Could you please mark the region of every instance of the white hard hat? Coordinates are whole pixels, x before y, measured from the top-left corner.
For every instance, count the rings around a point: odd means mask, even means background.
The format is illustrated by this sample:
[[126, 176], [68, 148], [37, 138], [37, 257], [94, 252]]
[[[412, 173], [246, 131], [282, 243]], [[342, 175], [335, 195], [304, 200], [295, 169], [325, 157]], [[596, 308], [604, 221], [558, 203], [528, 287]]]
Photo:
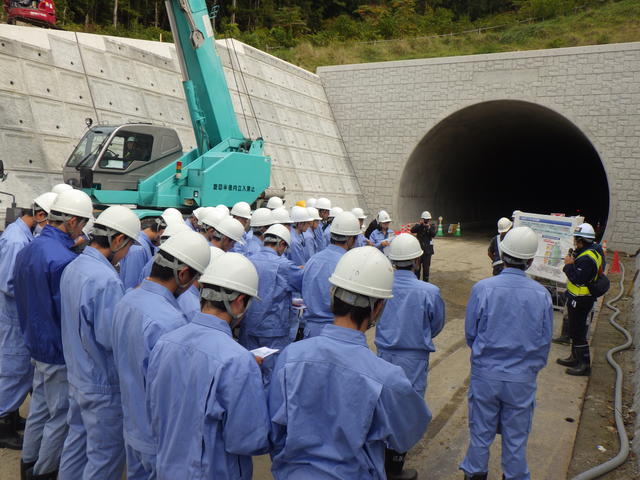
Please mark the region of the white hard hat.
[[230, 214], [229, 208], [226, 205], [220, 204], [213, 208], [228, 215]]
[[283, 225], [279, 224], [274, 224], [268, 228], [264, 234], [265, 238], [270, 235], [277, 237], [285, 241], [285, 242], [289, 247], [291, 244], [291, 235], [289, 229]]
[[181, 223], [174, 222], [174, 223], [169, 224], [163, 232], [160, 238], [161, 240], [165, 240], [176, 234], [187, 231], [191, 231], [191, 229], [186, 225], [183, 222]]
[[309, 213], [306, 207], [294, 206], [291, 210], [291, 219], [293, 223], [306, 222], [312, 221], [313, 219]]
[[51, 211], [58, 212], [77, 217], [89, 219], [93, 218], [93, 207], [91, 199], [86, 193], [80, 190], [71, 189], [58, 194], [51, 206]]
[[224, 219], [229, 217], [225, 213], [215, 209], [213, 208], [204, 212], [201, 216], [200, 223], [206, 227], [216, 228], [219, 223]]
[[505, 217], [503, 217], [498, 220], [497, 225], [498, 233], [503, 233], [508, 231], [513, 225], [512, 221]]
[[[217, 286], [236, 292], [243, 293], [252, 297], [257, 297], [259, 280], [257, 271], [251, 261], [242, 255], [237, 253], [229, 252], [218, 256], [212, 263], [211, 261], [198, 281], [201, 285], [205, 284]], [[203, 286], [203, 290], [207, 287]]]
[[65, 191], [73, 190], [73, 186], [63, 183], [59, 184], [56, 184], [51, 190], [52, 193], [59, 194]]
[[421, 218], [426, 220], [430, 220], [432, 217], [430, 212], [428, 211], [423, 211], [421, 214]]
[[593, 241], [595, 238], [595, 231], [592, 225], [588, 223], [583, 223], [578, 226], [573, 234], [574, 237], [578, 237]]
[[205, 212], [206, 207], [199, 207], [195, 209], [194, 209], [192, 213], [198, 220], [200, 219], [200, 215]]
[[322, 197], [317, 199], [315, 207], [319, 210], [330, 210], [332, 206], [330, 200], [324, 197]]
[[241, 201], [235, 204], [232, 208], [230, 213], [231, 215], [247, 219], [251, 219], [251, 207], [247, 202]]
[[335, 235], [344, 236], [355, 236], [361, 234], [361, 228], [358, 219], [350, 212], [339, 212], [330, 225], [330, 233]]
[[[210, 260], [209, 265], [216, 259], [225, 253], [224, 250], [214, 246], [210, 246]], [[206, 273], [206, 268], [205, 271]]]
[[382, 252], [375, 247], [365, 246], [347, 251], [340, 259], [333, 273], [329, 279], [330, 284], [348, 291], [368, 297], [383, 299], [392, 298], [393, 274], [392, 265]]
[[288, 211], [282, 207], [278, 208], [272, 210], [271, 215], [271, 220], [272, 224], [278, 223], [281, 224], [288, 224], [293, 223]]
[[309, 207], [313, 208], [316, 207], [317, 199], [312, 197], [306, 200], [306, 206]]
[[261, 227], [270, 225], [273, 223], [272, 218], [272, 211], [267, 208], [257, 208], [253, 213], [251, 217], [250, 224], [251, 227]]
[[530, 227], [518, 227], [509, 231], [500, 243], [500, 251], [516, 259], [528, 260], [534, 257], [538, 249], [539, 237]]
[[394, 238], [385, 252], [388, 258], [393, 261], [401, 261], [412, 260], [419, 257], [424, 253], [417, 238], [408, 233], [402, 233]]
[[275, 196], [270, 198], [269, 199], [267, 203], [267, 208], [273, 210], [277, 208], [282, 208], [284, 204], [283, 200], [279, 197]]
[[336, 206], [331, 208], [329, 213], [329, 217], [335, 218], [338, 214], [344, 212], [344, 210], [340, 207], [339, 207]]
[[210, 257], [210, 248], [209, 244], [202, 235], [192, 231], [186, 231], [175, 234], [171, 237], [159, 247], [159, 250], [171, 255], [176, 259], [202, 274], [209, 263]]
[[380, 210], [377, 216], [377, 221], [380, 225], [380, 223], [384, 223], [391, 222], [392, 220], [390, 216], [385, 210]]
[[356, 207], [351, 210], [351, 213], [359, 219], [364, 219], [367, 217], [366, 216], [363, 209], [358, 207]]
[[171, 207], [164, 210], [161, 215], [162, 218], [168, 226], [171, 223], [183, 222], [184, 220], [182, 215], [180, 211], [172, 207]]
[[40, 209], [44, 210], [48, 215], [51, 210], [51, 206], [55, 200], [57, 196], [57, 194], [53, 192], [47, 192], [40, 195], [34, 199], [33, 203]]
[[135, 242], [137, 242], [141, 227], [141, 223], [137, 215], [133, 211], [123, 206], [117, 205], [106, 208], [95, 220], [94, 231], [96, 231], [98, 226], [102, 226], [123, 234]]
[[243, 225], [236, 219], [231, 217], [227, 217], [223, 219], [214, 227], [216, 231], [225, 236], [241, 244], [245, 244], [242, 238], [245, 231]]
[[312, 218], [312, 220], [321, 220], [321, 218], [319, 215], [318, 209], [314, 207], [307, 207], [307, 210], [309, 214]]

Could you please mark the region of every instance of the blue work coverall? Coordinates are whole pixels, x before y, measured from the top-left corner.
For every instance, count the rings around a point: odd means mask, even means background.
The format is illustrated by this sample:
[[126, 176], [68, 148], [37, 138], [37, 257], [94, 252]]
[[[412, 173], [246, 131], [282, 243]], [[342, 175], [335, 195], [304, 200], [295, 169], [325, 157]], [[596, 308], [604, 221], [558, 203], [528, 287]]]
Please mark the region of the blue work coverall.
[[255, 235], [254, 235], [253, 231], [248, 231], [245, 241], [244, 250], [243, 254], [247, 257], [249, 257], [254, 254], [260, 251], [263, 246], [263, 242]]
[[375, 247], [381, 250], [385, 248], [381, 244], [384, 240], [391, 241], [390, 235], [391, 229], [388, 229], [384, 235], [379, 229], [376, 229], [371, 232], [369, 239], [373, 243]]
[[411, 270], [394, 270], [393, 297], [387, 301], [382, 314], [377, 324], [375, 342], [380, 357], [395, 365], [402, 367], [417, 393], [424, 397], [427, 386], [427, 374], [430, 353], [436, 351], [432, 339], [438, 335], [444, 326], [445, 316], [445, 306], [437, 286], [418, 280]]
[[365, 246], [368, 246], [367, 240], [363, 233], [359, 233], [361, 234], [358, 234], [354, 243], [354, 247], [352, 248], [357, 248]]
[[310, 226], [303, 234], [304, 239], [307, 252], [309, 258], [319, 251], [316, 246], [316, 241], [314, 231]]
[[14, 288], [14, 267], [18, 253], [34, 239], [30, 229], [22, 219], [17, 219], [7, 227], [0, 237], [0, 417], [5, 416], [19, 409], [32, 386], [33, 376], [33, 368], [29, 351], [26, 347], [18, 316]]
[[145, 403], [147, 370], [150, 353], [161, 336], [188, 323], [172, 292], [163, 286], [150, 280], [144, 280], [139, 288], [128, 291], [115, 308], [112, 342], [114, 357], [119, 378], [124, 418], [124, 432], [127, 466], [127, 479], [132, 480], [154, 478], [157, 446], [151, 431], [149, 414]]
[[140, 232], [138, 239], [139, 245], [133, 245], [125, 257], [120, 262], [120, 277], [126, 290], [133, 288], [139, 285], [142, 272], [145, 266], [152, 258], [155, 254], [156, 248], [148, 236], [144, 232]]
[[200, 293], [197, 287], [192, 284], [189, 288], [178, 297], [177, 301], [179, 306], [181, 310], [184, 314], [187, 320], [190, 321], [194, 317], [196, 313], [200, 311]]
[[305, 266], [303, 275], [302, 294], [306, 307], [303, 319], [305, 323], [304, 338], [316, 336], [324, 326], [332, 323], [334, 318], [331, 307], [329, 278], [332, 274], [339, 260], [347, 252], [344, 248], [332, 244], [312, 257]]
[[290, 228], [291, 238], [291, 244], [285, 254], [294, 264], [300, 266], [305, 265], [307, 261], [311, 258], [312, 254], [311, 255], [312, 249], [316, 247], [312, 242], [308, 242], [308, 240], [303, 233], [298, 233], [293, 226]]
[[122, 428], [122, 409], [119, 384], [112, 349], [113, 316], [115, 307], [124, 295], [123, 285], [115, 269], [105, 256], [93, 247], [87, 246], [81, 255], [69, 264], [63, 274], [61, 281], [62, 337], [69, 384], [69, 412], [68, 419], [69, 431], [64, 444], [58, 480], [108, 480], [120, 478], [124, 465], [125, 456]]
[[[318, 227], [314, 231], [315, 247], [316, 253], [326, 248], [329, 244], [325, 232], [325, 224], [322, 222], [320, 222]], [[326, 225], [326, 230], [328, 231], [330, 227], [329, 225]]]
[[467, 343], [471, 348], [471, 378], [469, 390], [469, 417], [470, 439], [469, 448], [460, 468], [468, 474], [482, 474], [488, 471], [490, 447], [497, 432], [502, 432], [502, 470], [507, 480], [530, 480], [530, 475], [526, 459], [526, 448], [534, 411], [537, 373], [546, 365], [552, 335], [553, 317], [551, 297], [548, 291], [537, 282], [527, 277], [524, 271], [514, 268], [505, 268], [499, 275], [482, 280], [473, 287], [467, 307], [465, 323], [465, 334]]
[[269, 413], [271, 418], [272, 472], [276, 480], [293, 479], [376, 479], [386, 479], [384, 465], [385, 447], [404, 452], [410, 449], [423, 435], [432, 416], [423, 398], [416, 393], [401, 369], [377, 357], [368, 348], [364, 334], [359, 331], [330, 324], [326, 326], [318, 336], [291, 344], [279, 356], [269, 390]]
[[33, 470], [34, 474], [47, 474], [58, 469], [62, 448], [67, 432], [68, 393], [67, 372], [64, 359], [61, 332], [60, 280], [64, 269], [77, 255], [72, 251], [75, 242], [66, 232], [47, 224], [40, 235], [18, 253], [14, 269], [14, 285], [17, 310], [26, 345], [35, 364], [34, 376], [29, 414], [25, 430], [22, 454], [22, 458], [25, 463], [36, 461]]
[[[256, 268], [260, 280], [258, 292], [259, 300], [254, 300], [244, 315], [240, 327], [241, 332], [240, 343], [249, 350], [264, 346], [281, 350], [290, 343], [290, 313], [292, 302], [292, 293], [301, 291], [303, 270], [284, 257], [279, 255], [272, 247], [262, 247], [261, 251], [249, 258]], [[271, 355], [264, 360], [262, 367], [265, 383], [268, 383], [277, 355]]]
[[251, 480], [253, 467], [251, 456], [266, 453], [269, 447], [269, 421], [265, 395], [258, 366], [253, 355], [233, 340], [230, 327], [223, 319], [199, 312], [188, 325], [168, 333], [159, 340], [151, 354], [147, 378], [147, 403], [151, 418], [152, 429], [158, 444], [156, 467], [158, 480], [172, 480], [190, 478], [224, 480]]

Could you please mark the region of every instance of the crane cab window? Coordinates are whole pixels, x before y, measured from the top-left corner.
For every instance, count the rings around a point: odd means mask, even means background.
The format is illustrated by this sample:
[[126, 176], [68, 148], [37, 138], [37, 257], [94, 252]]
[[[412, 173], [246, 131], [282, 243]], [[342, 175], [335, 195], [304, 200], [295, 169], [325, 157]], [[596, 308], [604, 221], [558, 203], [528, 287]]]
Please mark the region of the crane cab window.
[[104, 152], [99, 163], [99, 167], [105, 169], [125, 170], [134, 162], [147, 162], [151, 157], [153, 142], [153, 136], [145, 134], [122, 131], [118, 131], [112, 139], [110, 143]]

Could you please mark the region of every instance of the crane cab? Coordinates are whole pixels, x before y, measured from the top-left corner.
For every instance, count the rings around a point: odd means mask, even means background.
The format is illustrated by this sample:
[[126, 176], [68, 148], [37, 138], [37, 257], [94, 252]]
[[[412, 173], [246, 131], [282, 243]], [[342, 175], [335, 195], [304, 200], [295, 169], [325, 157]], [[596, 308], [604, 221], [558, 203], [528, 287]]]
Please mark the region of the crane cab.
[[64, 182], [76, 188], [111, 190], [137, 190], [139, 181], [146, 178], [182, 156], [182, 145], [176, 131], [167, 127], [138, 123], [116, 126], [94, 126], [86, 132], [68, 159], [63, 170]]

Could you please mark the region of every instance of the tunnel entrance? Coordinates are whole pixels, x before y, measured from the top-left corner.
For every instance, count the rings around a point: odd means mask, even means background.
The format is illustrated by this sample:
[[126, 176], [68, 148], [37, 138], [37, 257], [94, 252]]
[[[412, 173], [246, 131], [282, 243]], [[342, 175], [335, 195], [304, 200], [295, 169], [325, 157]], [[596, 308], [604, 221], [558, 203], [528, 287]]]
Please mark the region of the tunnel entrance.
[[586, 220], [604, 231], [609, 209], [609, 188], [605, 170], [598, 154], [589, 140], [573, 123], [554, 111], [533, 103], [509, 100], [483, 102], [463, 109], [451, 115], [432, 128], [415, 148], [408, 161], [402, 176], [396, 204], [398, 217], [403, 222], [414, 221], [422, 210], [429, 210], [434, 217], [443, 216], [445, 224], [461, 222], [464, 228], [494, 228], [498, 218], [511, 215], [513, 210], [548, 214], [558, 212], [568, 215], [583, 214]]

